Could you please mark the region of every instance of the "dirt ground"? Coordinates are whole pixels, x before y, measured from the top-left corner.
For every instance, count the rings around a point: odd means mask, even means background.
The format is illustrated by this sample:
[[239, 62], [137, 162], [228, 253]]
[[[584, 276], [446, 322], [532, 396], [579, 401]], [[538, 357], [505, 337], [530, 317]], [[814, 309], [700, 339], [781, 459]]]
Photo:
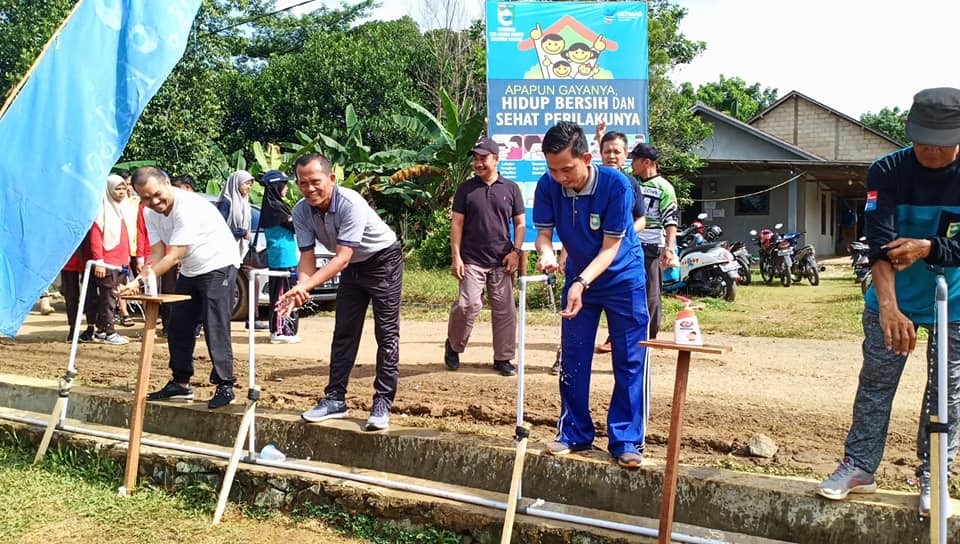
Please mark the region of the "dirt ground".
[[[734, 352], [721, 356], [694, 355], [688, 385], [681, 462], [691, 464], [734, 464], [791, 474], [826, 474], [836, 466], [849, 422], [860, 363], [860, 346], [857, 342], [776, 339], [712, 335], [705, 330], [707, 343], [733, 346]], [[404, 321], [401, 326], [401, 378], [392, 423], [403, 425], [427, 425], [507, 438], [512, 435], [516, 411], [517, 379], [493, 373], [489, 323], [478, 324], [458, 372], [446, 371], [442, 361], [446, 322]], [[264, 391], [263, 403], [272, 408], [300, 411], [312, 406], [326, 385], [333, 317], [320, 314], [301, 321], [302, 344], [271, 345], [265, 332], [256, 333], [257, 380]], [[16, 339], [0, 340], [0, 372], [56, 379], [66, 367], [70, 345], [65, 340], [67, 329], [61, 304], [58, 313], [47, 317], [32, 312]], [[878, 473], [884, 485], [901, 487], [912, 483], [917, 416], [926, 371], [922, 348], [910, 358], [895, 403], [884, 463]], [[557, 377], [549, 374], [558, 337], [557, 326], [526, 328], [526, 419], [534, 424], [533, 437], [542, 443], [551, 439], [559, 410]], [[141, 342], [135, 340], [125, 346], [82, 344], [76, 361], [81, 384], [131, 391]], [[665, 455], [674, 380], [675, 353], [657, 351], [652, 356], [652, 394], [647, 456], [662, 459]], [[368, 318], [347, 398], [352, 417], [364, 419], [371, 403], [376, 347], [371, 322]], [[605, 416], [613, 381], [609, 355], [594, 356], [591, 409], [599, 430], [596, 447], [605, 448]], [[233, 338], [238, 384], [247, 385], [247, 336], [242, 323], [233, 323]], [[757, 432], [775, 439], [780, 449], [772, 460], [750, 458], [745, 452], [746, 441]], [[204, 344], [199, 343], [194, 382], [198, 401], [208, 399], [214, 388], [204, 382], [210, 367]], [[151, 390], [162, 386], [168, 378], [166, 341], [158, 338], [151, 378]], [[124, 334], [138, 339], [141, 323], [132, 328], [118, 328]]]

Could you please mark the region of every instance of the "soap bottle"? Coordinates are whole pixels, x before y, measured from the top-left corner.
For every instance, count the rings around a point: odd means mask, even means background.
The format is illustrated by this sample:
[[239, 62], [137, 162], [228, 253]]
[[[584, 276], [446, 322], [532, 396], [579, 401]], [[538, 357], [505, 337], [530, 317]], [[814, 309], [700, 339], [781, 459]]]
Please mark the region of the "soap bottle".
[[154, 297], [158, 296], [157, 280], [155, 272], [153, 271], [151, 267], [147, 266], [144, 271], [144, 294], [147, 296]]
[[684, 303], [684, 308], [679, 311], [676, 318], [674, 330], [675, 340], [675, 344], [688, 345], [703, 345], [702, 337], [698, 321], [694, 312], [690, 307], [690, 299], [679, 296], [677, 298]]

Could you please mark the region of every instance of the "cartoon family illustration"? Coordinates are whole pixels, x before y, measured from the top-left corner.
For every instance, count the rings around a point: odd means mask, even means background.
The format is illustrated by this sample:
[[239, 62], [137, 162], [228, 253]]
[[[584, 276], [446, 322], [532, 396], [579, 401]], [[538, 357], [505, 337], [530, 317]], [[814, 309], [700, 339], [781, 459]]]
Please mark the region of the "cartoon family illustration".
[[598, 63], [601, 53], [608, 49], [609, 42], [600, 34], [595, 34], [571, 17], [566, 16], [545, 31], [538, 22], [530, 33], [530, 40], [521, 43], [520, 49], [528, 49], [532, 45], [536, 50], [538, 57], [539, 76], [544, 79], [594, 79], [600, 77], [610, 77], [609, 72], [601, 69]]

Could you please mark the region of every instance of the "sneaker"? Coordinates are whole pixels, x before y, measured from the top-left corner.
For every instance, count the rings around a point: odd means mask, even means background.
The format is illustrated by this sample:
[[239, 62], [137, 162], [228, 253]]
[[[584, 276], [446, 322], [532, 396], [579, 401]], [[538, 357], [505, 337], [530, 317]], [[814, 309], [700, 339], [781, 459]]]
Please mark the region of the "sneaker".
[[455, 352], [449, 344], [449, 340], [445, 340], [444, 362], [448, 370], [456, 370], [460, 367], [459, 353]]
[[212, 398], [208, 402], [208, 409], [215, 409], [232, 404], [235, 400], [234, 387], [232, 383], [221, 383], [217, 385], [215, 393]]
[[79, 334], [78, 341], [81, 343], [89, 343], [94, 341], [94, 331], [92, 327], [87, 329], [83, 332]]
[[920, 516], [925, 517], [929, 516], [931, 505], [931, 477], [929, 473], [922, 473], [919, 478], [919, 486], [920, 488], [918, 510]]
[[272, 334], [270, 338], [270, 344], [289, 344], [298, 343], [302, 340], [299, 336], [295, 335], [282, 335]]
[[115, 332], [109, 334], [104, 336], [102, 340], [105, 344], [116, 345], [124, 345], [129, 343], [129, 339]]
[[93, 340], [99, 342], [104, 342], [107, 337], [108, 336], [106, 332], [104, 332], [100, 331], [93, 334]]
[[637, 452], [629, 451], [623, 453], [617, 457], [617, 462], [620, 467], [631, 469], [635, 469], [639, 468], [643, 460], [643, 455]]
[[324, 398], [312, 409], [302, 413], [301, 417], [308, 422], [320, 422], [328, 419], [343, 418], [347, 417], [347, 407], [345, 401], [328, 398]]
[[556, 375], [560, 374], [561, 368], [561, 348], [558, 346], [555, 361], [549, 371], [551, 375]]
[[596, 346], [596, 352], [601, 354], [608, 353], [612, 352], [612, 345], [609, 340], [601, 345]]
[[833, 473], [829, 477], [819, 484], [816, 492], [827, 499], [836, 500], [842, 500], [850, 493], [873, 493], [877, 488], [874, 475], [853, 465], [848, 458], [844, 458]]
[[545, 454], [553, 456], [561, 456], [566, 455], [572, 452], [571, 447], [567, 444], [560, 441], [554, 441], [549, 443], [548, 443], [544, 451]]
[[376, 397], [373, 402], [373, 406], [365, 427], [367, 431], [371, 431], [386, 430], [389, 426], [389, 415], [390, 409], [389, 402], [385, 399], [381, 397]]
[[516, 370], [509, 360], [495, 360], [493, 365], [494, 369], [498, 372], [503, 376], [512, 376], [516, 375]]
[[[256, 320], [254, 326], [255, 331], [265, 330], [269, 330], [269, 326], [268, 322]], [[245, 329], [249, 331], [249, 322], [245, 322]]]
[[146, 400], [193, 400], [194, 396], [192, 385], [183, 386], [173, 381], [169, 381], [161, 390], [149, 393]]

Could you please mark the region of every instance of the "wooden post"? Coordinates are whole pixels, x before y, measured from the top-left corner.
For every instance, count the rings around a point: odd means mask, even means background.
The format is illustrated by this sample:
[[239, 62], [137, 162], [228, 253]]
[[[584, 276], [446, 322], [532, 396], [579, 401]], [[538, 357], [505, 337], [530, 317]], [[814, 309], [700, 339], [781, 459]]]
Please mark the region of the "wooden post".
[[640, 344], [648, 348], [670, 349], [678, 351], [669, 433], [658, 534], [658, 544], [666, 544], [671, 542], [671, 538], [677, 488], [679, 453], [680, 455], [682, 423], [688, 376], [692, 352], [715, 354], [723, 354], [729, 352], [732, 348], [725, 346], [704, 345], [700, 346], [684, 345], [669, 341], [649, 340]]
[[122, 298], [129, 300], [141, 301], [144, 305], [145, 323], [133, 402], [130, 419], [130, 432], [123, 484], [119, 491], [120, 496], [132, 494], [135, 488], [138, 473], [140, 449], [146, 398], [149, 385], [149, 376], [155, 338], [155, 331], [160, 305], [164, 303], [178, 302], [191, 299], [186, 295], [174, 295], [144, 296], [137, 295]]

